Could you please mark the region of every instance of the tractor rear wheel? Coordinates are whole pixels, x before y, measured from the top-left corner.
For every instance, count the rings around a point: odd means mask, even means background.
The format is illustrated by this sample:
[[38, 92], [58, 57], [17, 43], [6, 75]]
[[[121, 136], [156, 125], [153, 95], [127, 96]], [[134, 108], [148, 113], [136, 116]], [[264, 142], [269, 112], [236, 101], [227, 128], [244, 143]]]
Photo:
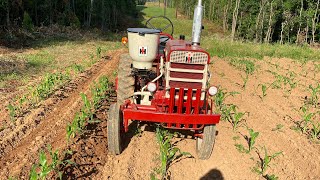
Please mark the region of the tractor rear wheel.
[[123, 54], [125, 55], [121, 55], [118, 68], [118, 83], [117, 96], [117, 100], [118, 104], [122, 104], [126, 101], [125, 100], [129, 99], [133, 96], [134, 90], [134, 86], [135, 80], [133, 76], [131, 74], [132, 70], [131, 66], [132, 62], [131, 56], [130, 58], [129, 54]]
[[120, 115], [119, 106], [117, 103], [115, 103], [110, 106], [109, 111], [107, 125], [108, 151], [112, 154], [116, 155], [120, 154], [122, 150], [121, 145], [121, 133], [120, 135], [122, 119]]
[[216, 125], [207, 125], [206, 127], [205, 125], [203, 132], [203, 138], [197, 137], [196, 142], [196, 148], [199, 159], [205, 160], [210, 158], [210, 157], [212, 153], [215, 141], [216, 131]]
[[122, 145], [121, 147], [122, 141], [121, 131], [123, 128], [123, 120], [122, 113], [120, 110], [120, 105], [122, 105], [125, 101], [125, 100], [129, 99], [133, 96], [134, 90], [134, 77], [131, 76], [131, 65], [132, 61], [130, 56], [128, 55], [130, 54], [123, 54], [125, 55], [121, 55], [118, 68], [118, 78], [117, 99], [117, 103], [113, 104], [110, 106], [108, 116], [109, 114], [107, 127], [108, 143], [108, 149], [111, 154], [117, 155], [121, 153], [122, 151]]

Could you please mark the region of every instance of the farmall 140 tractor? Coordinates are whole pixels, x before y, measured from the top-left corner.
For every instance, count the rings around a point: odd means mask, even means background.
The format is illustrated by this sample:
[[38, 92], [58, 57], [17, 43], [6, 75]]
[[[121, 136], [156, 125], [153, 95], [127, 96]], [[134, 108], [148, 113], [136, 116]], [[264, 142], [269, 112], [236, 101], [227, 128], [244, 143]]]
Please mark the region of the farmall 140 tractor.
[[[211, 155], [215, 141], [216, 125], [220, 119], [220, 115], [214, 114], [212, 97], [217, 93], [217, 88], [213, 86], [208, 87], [210, 76], [209, 70], [210, 54], [200, 47], [200, 40], [201, 32], [203, 28], [202, 21], [203, 8], [201, 0], [199, 0], [198, 4], [195, 9], [193, 27], [193, 33], [191, 42], [185, 40], [182, 34], [178, 40], [172, 38], [173, 28], [173, 23], [167, 18], [163, 16], [150, 18], [145, 25], [149, 28], [128, 28], [128, 35], [129, 55], [122, 55], [120, 59], [118, 71], [118, 76], [116, 80], [117, 98], [117, 103], [110, 105], [108, 123], [108, 148], [110, 153], [118, 155], [122, 150], [122, 137], [129, 130], [129, 121], [142, 121], [159, 124], [165, 128], [180, 130], [185, 130], [191, 132], [196, 139], [196, 148], [199, 159], [208, 159]], [[153, 22], [160, 18], [167, 21], [167, 25], [162, 23], [163, 29], [158, 28]], [[170, 33], [164, 33], [165, 29], [171, 29]]]

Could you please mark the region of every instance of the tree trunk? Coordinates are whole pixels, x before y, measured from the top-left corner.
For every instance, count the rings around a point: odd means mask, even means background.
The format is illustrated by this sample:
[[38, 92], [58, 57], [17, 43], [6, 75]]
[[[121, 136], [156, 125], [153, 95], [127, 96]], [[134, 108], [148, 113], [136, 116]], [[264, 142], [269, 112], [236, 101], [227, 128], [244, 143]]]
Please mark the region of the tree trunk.
[[[309, 29], [309, 24], [307, 23], [306, 32], [306, 38], [305, 42], [308, 43], [308, 39]], [[310, 22], [309, 21], [309, 19], [307, 19], [307, 22]]]
[[270, 42], [272, 27], [273, 10], [273, 1], [271, 1], [270, 6], [270, 12], [269, 19], [268, 28], [265, 38], [265, 43], [269, 43]]
[[281, 30], [280, 43], [282, 46], [283, 42], [283, 33], [285, 25], [285, 24], [283, 21], [281, 25]]
[[296, 44], [300, 43], [299, 42], [299, 38], [301, 30], [301, 28], [302, 20], [301, 20], [303, 8], [303, 1], [305, 0], [301, 0], [301, 7], [299, 17], [299, 28], [297, 34], [296, 40]]
[[12, 1], [8, 0], [7, 0], [7, 4], [6, 11], [7, 9], [6, 14], [6, 21], [7, 27], [10, 27], [10, 2]]
[[260, 3], [260, 7], [258, 16], [257, 16], [255, 28], [256, 32], [255, 38], [255, 42], [258, 42], [259, 40], [258, 29], [260, 22], [261, 12], [262, 14], [264, 4], [264, 0], [261, 0]]
[[316, 43], [315, 42], [315, 37], [316, 27], [316, 23], [318, 20], [318, 14], [319, 4], [320, 0], [317, 1], [316, 10], [314, 14], [314, 18], [312, 20], [312, 44]]
[[236, 30], [238, 15], [239, 7], [241, 0], [236, 0], [236, 4], [233, 12], [233, 14], [232, 29], [231, 38], [232, 42], [234, 39]]
[[90, 10], [89, 14], [88, 27], [92, 26], [91, 25], [91, 21], [93, 9], [93, 1], [95, 0], [91, 0], [90, 5]]

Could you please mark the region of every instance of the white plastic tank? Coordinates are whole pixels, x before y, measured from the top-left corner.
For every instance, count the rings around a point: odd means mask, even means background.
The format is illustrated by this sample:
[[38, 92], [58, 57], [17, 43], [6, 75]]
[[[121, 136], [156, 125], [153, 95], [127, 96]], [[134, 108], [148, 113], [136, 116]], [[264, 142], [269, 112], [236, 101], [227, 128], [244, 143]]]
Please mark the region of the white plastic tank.
[[127, 29], [128, 35], [129, 53], [131, 57], [133, 60], [133, 67], [139, 69], [151, 69], [152, 67], [152, 63], [156, 57], [157, 56], [160, 33], [160, 30], [144, 28], [129, 28]]

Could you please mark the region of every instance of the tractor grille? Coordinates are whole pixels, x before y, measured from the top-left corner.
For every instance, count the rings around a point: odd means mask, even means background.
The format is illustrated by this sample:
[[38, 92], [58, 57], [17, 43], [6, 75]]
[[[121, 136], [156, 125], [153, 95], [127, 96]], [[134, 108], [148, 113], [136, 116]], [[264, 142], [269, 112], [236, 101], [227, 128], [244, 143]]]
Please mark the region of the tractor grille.
[[207, 64], [209, 58], [207, 54], [202, 52], [198, 52], [184, 51], [173, 51], [170, 56], [170, 62], [177, 63], [181, 63], [198, 64]]
[[171, 87], [178, 88], [183, 88], [202, 89], [203, 87], [203, 82], [205, 69], [205, 65], [195, 64], [187, 64], [175, 63], [171, 63], [169, 71], [169, 84], [167, 84]]

